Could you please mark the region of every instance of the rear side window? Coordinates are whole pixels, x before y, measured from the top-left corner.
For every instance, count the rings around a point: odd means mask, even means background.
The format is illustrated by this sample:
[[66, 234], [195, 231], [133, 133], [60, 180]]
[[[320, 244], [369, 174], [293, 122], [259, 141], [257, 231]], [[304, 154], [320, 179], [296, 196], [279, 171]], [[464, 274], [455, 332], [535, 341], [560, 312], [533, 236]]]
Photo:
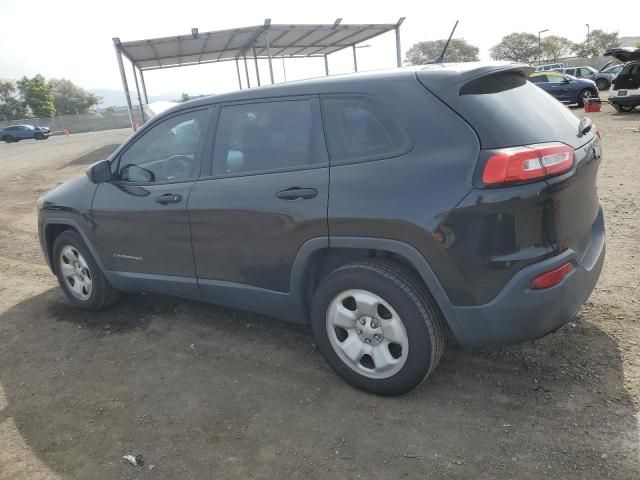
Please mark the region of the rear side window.
[[296, 169], [318, 165], [327, 162], [323, 141], [317, 102], [306, 100], [276, 101], [226, 106], [221, 108], [215, 141], [212, 170], [213, 175], [257, 173], [278, 170]]
[[544, 83], [548, 82], [548, 79], [546, 75], [533, 75], [535, 76], [530, 76], [529, 79], [532, 83]]
[[468, 83], [461, 88], [456, 109], [477, 132], [483, 148], [498, 148], [556, 141], [572, 145], [575, 149], [589, 140], [578, 136], [579, 120], [570, 110], [541, 88], [531, 83], [520, 72], [501, 72], [496, 74], [484, 76]]
[[327, 98], [323, 100], [324, 125], [327, 133], [332, 162], [341, 162], [374, 160], [398, 156], [406, 153], [411, 149], [413, 144], [409, 135], [391, 112], [374, 100], [367, 98], [341, 98]]

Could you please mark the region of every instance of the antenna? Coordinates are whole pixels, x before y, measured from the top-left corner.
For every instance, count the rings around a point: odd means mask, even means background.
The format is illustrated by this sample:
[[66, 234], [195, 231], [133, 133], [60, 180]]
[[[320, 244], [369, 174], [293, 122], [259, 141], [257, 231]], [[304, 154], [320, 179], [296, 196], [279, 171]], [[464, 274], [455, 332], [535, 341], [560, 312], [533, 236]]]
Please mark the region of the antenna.
[[443, 63], [444, 61], [445, 54], [448, 48], [451, 39], [456, 29], [459, 22], [460, 21], [456, 20], [455, 24], [442, 51], [440, 55], [437, 59], [432, 62], [435, 63]]

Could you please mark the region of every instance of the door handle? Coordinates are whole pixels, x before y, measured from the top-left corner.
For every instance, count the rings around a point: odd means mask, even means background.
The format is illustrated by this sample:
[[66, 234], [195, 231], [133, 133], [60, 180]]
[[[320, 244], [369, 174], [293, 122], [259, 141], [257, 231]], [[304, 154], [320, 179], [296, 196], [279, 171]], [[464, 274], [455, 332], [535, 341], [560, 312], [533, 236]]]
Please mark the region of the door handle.
[[176, 194], [166, 193], [155, 198], [156, 202], [166, 205], [167, 204], [174, 203], [178, 203], [182, 200], [182, 196], [180, 194]]
[[292, 188], [280, 191], [275, 195], [280, 199], [292, 201], [292, 200], [309, 199], [314, 198], [318, 195], [318, 191], [316, 189], [312, 188], [290, 187]]

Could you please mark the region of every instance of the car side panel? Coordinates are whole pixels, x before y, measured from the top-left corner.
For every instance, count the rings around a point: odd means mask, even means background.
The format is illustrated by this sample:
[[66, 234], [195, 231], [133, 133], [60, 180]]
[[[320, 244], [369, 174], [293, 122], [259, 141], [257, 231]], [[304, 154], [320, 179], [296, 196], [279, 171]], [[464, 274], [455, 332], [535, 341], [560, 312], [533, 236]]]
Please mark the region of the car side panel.
[[[97, 185], [92, 182], [84, 175], [57, 187], [43, 196], [38, 202], [40, 207], [38, 222], [39, 236], [43, 253], [50, 267], [52, 263], [50, 257], [51, 253], [48, 249], [48, 244], [50, 232], [49, 228], [53, 225], [64, 225], [72, 227], [78, 230], [88, 244], [94, 245], [95, 240], [89, 213], [92, 201]], [[100, 264], [100, 259], [96, 258]]]
[[428, 262], [445, 288], [460, 289], [462, 280], [460, 272], [453, 268], [444, 248], [431, 234], [442, 220], [472, 189], [472, 178], [480, 150], [479, 139], [468, 124], [415, 81], [396, 83], [374, 85], [368, 92], [388, 107], [402, 122], [413, 139], [414, 147], [409, 153], [395, 158], [331, 166], [329, 212], [329, 230], [331, 247], [338, 237], [367, 237], [394, 240], [414, 246]]

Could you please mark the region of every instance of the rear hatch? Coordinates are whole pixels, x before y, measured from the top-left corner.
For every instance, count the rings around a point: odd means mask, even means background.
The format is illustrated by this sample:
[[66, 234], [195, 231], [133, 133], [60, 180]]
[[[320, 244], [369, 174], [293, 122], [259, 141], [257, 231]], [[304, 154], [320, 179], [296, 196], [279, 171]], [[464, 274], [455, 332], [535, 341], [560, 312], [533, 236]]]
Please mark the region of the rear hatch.
[[626, 47], [622, 47], [620, 48], [615, 48], [607, 50], [604, 55], [607, 56], [611, 56], [623, 63], [631, 61], [640, 61], [640, 48]]
[[[582, 254], [588, 245], [592, 230], [598, 219], [600, 208], [596, 187], [597, 170], [600, 162], [600, 144], [594, 128], [586, 132], [580, 132], [581, 121], [567, 108], [547, 93], [527, 80], [533, 68], [522, 65], [497, 68], [493, 71], [483, 70], [473, 78], [453, 79], [450, 86], [440, 81], [430, 82], [428, 70], [419, 72], [417, 77], [423, 85], [452, 108], [474, 128], [480, 140], [483, 151], [479, 159], [478, 170], [482, 171], [484, 162], [494, 153], [505, 148], [552, 144], [565, 144], [573, 149], [574, 162], [571, 169], [559, 175], [537, 180], [546, 182], [548, 186], [545, 210], [545, 228], [549, 241], [557, 252], [571, 248]], [[480, 179], [474, 183], [477, 188], [487, 188]]]

